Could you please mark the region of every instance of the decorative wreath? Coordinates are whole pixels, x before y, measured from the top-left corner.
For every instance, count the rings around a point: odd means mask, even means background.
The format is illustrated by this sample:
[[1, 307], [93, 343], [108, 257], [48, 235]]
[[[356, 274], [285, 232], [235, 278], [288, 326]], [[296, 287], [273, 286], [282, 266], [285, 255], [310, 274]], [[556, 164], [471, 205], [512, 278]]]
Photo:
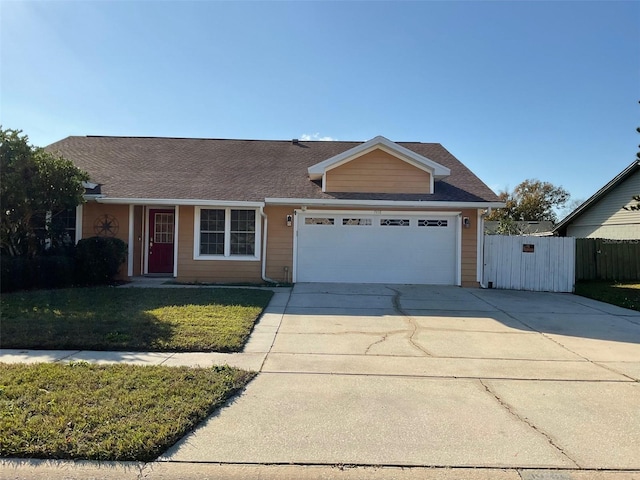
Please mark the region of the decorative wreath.
[[94, 225], [94, 231], [96, 235], [101, 236], [108, 236], [112, 237], [116, 235], [119, 229], [119, 225], [117, 220], [113, 215], [105, 214], [100, 216], [95, 220]]

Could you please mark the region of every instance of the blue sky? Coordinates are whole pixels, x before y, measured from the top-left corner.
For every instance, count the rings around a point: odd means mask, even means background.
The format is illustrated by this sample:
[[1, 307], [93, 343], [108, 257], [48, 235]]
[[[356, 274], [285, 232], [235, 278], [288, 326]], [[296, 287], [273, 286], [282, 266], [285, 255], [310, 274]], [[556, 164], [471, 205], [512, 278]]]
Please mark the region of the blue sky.
[[43, 146], [70, 135], [111, 135], [270, 139], [321, 138], [364, 141], [380, 134], [394, 141], [440, 142], [495, 190], [513, 187], [526, 178], [536, 178], [566, 187], [575, 199], [586, 199], [634, 160], [640, 137], [635, 131], [640, 122], [640, 2], [590, 1], [305, 2], [121, 1], [4, 1], [0, 1], [0, 120], [4, 128], [21, 128], [35, 145]]

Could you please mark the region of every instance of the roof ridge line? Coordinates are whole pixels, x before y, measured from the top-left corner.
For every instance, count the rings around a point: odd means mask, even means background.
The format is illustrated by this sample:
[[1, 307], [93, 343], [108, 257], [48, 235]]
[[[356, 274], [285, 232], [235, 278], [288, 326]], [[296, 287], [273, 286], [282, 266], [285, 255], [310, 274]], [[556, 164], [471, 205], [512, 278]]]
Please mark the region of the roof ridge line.
[[[236, 138], [206, 137], [179, 137], [175, 136], [123, 135], [79, 135], [75, 137], [88, 138], [105, 138], [128, 139], [156, 139], [179, 140], [206, 140], [229, 141], [266, 142], [281, 142], [290, 143], [292, 139], [258, 139]], [[311, 143], [365, 143], [367, 140], [317, 140], [313, 139], [307, 140], [296, 139], [300, 142]], [[442, 145], [438, 142], [406, 141], [394, 141], [394, 143], [403, 144]]]

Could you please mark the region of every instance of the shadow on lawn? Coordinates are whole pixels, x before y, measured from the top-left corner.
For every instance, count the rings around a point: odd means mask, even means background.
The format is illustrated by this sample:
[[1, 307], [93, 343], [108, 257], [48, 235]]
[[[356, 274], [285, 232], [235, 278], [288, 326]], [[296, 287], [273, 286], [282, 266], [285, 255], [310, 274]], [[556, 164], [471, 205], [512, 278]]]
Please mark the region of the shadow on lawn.
[[[271, 297], [271, 291], [250, 291], [237, 289], [213, 290], [183, 289], [143, 289], [80, 288], [49, 291], [19, 292], [2, 296], [3, 310], [1, 348], [130, 351], [232, 351], [241, 348], [253, 327], [253, 323]], [[258, 313], [240, 315], [236, 323], [230, 314], [236, 311], [245, 312], [244, 307], [250, 307], [249, 311]]]

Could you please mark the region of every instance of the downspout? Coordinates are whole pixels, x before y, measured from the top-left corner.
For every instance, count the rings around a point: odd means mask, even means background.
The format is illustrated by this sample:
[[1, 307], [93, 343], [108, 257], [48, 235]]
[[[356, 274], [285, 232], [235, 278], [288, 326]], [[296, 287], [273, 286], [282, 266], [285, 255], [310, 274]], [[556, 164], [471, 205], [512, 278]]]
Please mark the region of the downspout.
[[264, 221], [264, 232], [262, 242], [262, 253], [261, 270], [261, 274], [262, 280], [269, 283], [273, 283], [277, 285], [281, 283], [266, 276], [266, 262], [267, 242], [268, 222], [268, 218], [263, 209], [265, 207], [260, 207], [260, 214]]
[[481, 265], [482, 265], [481, 271], [480, 284], [481, 288], [485, 289], [488, 287], [484, 283], [484, 270], [485, 266], [484, 257], [484, 218], [491, 214], [491, 207], [488, 207], [487, 210], [480, 215], [481, 221], [481, 241], [482, 247], [481, 251], [482, 259]]

